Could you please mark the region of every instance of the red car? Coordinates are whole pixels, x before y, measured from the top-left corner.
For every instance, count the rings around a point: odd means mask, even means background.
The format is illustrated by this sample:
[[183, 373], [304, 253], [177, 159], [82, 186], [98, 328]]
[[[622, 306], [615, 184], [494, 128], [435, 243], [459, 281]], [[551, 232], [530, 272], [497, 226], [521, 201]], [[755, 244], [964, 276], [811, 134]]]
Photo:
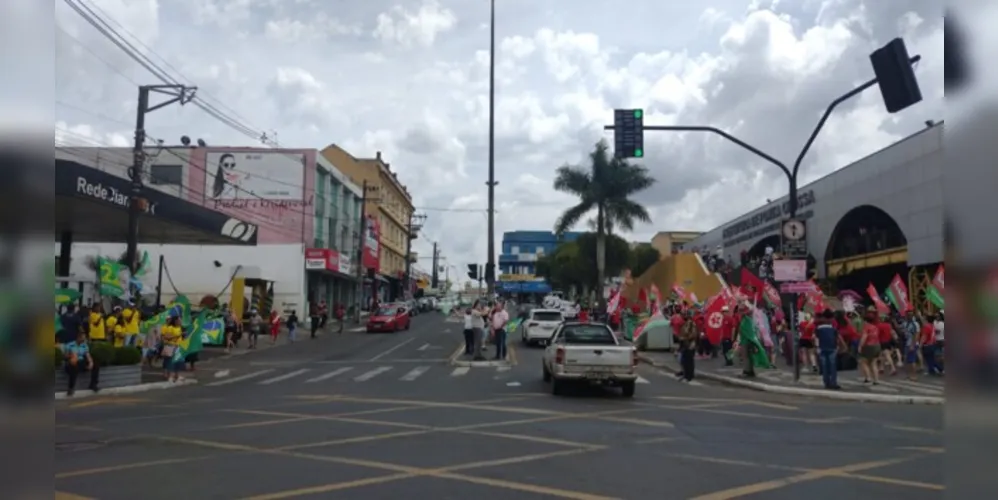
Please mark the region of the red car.
[[366, 328], [367, 333], [380, 332], [396, 332], [402, 330], [408, 330], [410, 327], [410, 315], [405, 307], [390, 306], [392, 307], [382, 307], [369, 316]]

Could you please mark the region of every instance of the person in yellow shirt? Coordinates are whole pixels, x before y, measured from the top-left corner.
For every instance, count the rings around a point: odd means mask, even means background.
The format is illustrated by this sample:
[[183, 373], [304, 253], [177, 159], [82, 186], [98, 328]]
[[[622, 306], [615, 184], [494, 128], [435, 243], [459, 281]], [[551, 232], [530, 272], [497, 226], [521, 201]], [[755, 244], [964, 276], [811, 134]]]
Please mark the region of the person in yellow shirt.
[[91, 310], [89, 316], [89, 328], [88, 330], [90, 341], [106, 341], [105, 326], [105, 319], [100, 304], [96, 303], [91, 306]]
[[179, 378], [179, 371], [185, 364], [183, 359], [176, 363], [173, 359], [183, 334], [181, 326], [179, 324], [179, 318], [171, 317], [166, 324], [161, 327], [161, 335], [163, 346], [161, 353], [163, 363], [164, 375], [170, 381], [176, 382]]
[[124, 345], [124, 329], [121, 320], [121, 310], [120, 306], [114, 306], [112, 313], [105, 318], [105, 334], [110, 337], [110, 339], [115, 347], [120, 347]]
[[135, 346], [137, 342], [139, 331], [140, 313], [137, 307], [130, 303], [122, 312], [122, 317], [125, 337], [124, 344], [130, 346]]

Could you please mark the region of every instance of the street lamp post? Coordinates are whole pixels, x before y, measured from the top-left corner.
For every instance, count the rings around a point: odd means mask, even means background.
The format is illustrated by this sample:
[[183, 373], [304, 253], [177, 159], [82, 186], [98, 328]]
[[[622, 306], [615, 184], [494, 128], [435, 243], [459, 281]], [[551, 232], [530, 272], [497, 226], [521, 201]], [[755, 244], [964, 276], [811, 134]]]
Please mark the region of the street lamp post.
[[494, 147], [495, 113], [495, 0], [490, 1], [490, 44], [489, 97], [488, 178], [488, 222], [487, 226], [488, 236], [487, 256], [485, 275], [488, 287], [488, 292], [491, 297], [495, 290], [495, 255], [495, 186], [499, 183], [495, 181]]

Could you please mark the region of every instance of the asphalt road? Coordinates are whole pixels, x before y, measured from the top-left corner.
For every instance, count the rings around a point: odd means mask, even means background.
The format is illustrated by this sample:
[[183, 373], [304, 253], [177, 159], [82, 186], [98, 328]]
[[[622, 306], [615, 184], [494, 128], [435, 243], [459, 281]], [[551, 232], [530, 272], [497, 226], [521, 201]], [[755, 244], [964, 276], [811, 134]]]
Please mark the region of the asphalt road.
[[[420, 498], [498, 500], [512, 498], [626, 499], [689, 498], [716, 500], [733, 498], [798, 499], [882, 498], [894, 494], [910, 500], [943, 497], [942, 407], [859, 404], [790, 398], [704, 384], [681, 384], [651, 367], [641, 367], [643, 381], [630, 401], [612, 390], [584, 389], [557, 399], [540, 380], [539, 350], [514, 346], [514, 367], [453, 367], [446, 360], [459, 345], [460, 327], [432, 315], [417, 316], [410, 332], [385, 335], [346, 333], [239, 357], [225, 365], [234, 372], [228, 379], [205, 379], [197, 386], [117, 397], [106, 396], [58, 402], [56, 416], [56, 499], [293, 498], [379, 499]], [[218, 385], [211, 384], [267, 370], [264, 374]]]

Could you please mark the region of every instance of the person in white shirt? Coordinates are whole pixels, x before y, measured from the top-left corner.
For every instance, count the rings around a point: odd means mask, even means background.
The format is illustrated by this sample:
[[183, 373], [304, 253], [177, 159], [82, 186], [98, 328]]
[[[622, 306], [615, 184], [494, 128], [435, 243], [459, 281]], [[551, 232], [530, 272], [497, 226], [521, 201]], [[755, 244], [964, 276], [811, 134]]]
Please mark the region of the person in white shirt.
[[944, 311], [940, 310], [936, 320], [933, 325], [936, 342], [936, 348], [941, 350], [944, 346], [945, 339], [944, 336]]
[[471, 309], [471, 321], [473, 340], [473, 352], [474, 360], [484, 360], [482, 353], [484, 343], [485, 329], [485, 321], [488, 311], [480, 301], [475, 302]]
[[472, 309], [470, 308], [465, 310], [464, 315], [464, 327], [463, 331], [465, 342], [465, 355], [474, 355], [474, 333]]
[[505, 359], [507, 346], [506, 344], [507, 336], [505, 329], [509, 319], [509, 315], [505, 308], [504, 303], [500, 301], [496, 305], [491, 318], [491, 324], [494, 340], [496, 347], [496, 360], [501, 360]]

